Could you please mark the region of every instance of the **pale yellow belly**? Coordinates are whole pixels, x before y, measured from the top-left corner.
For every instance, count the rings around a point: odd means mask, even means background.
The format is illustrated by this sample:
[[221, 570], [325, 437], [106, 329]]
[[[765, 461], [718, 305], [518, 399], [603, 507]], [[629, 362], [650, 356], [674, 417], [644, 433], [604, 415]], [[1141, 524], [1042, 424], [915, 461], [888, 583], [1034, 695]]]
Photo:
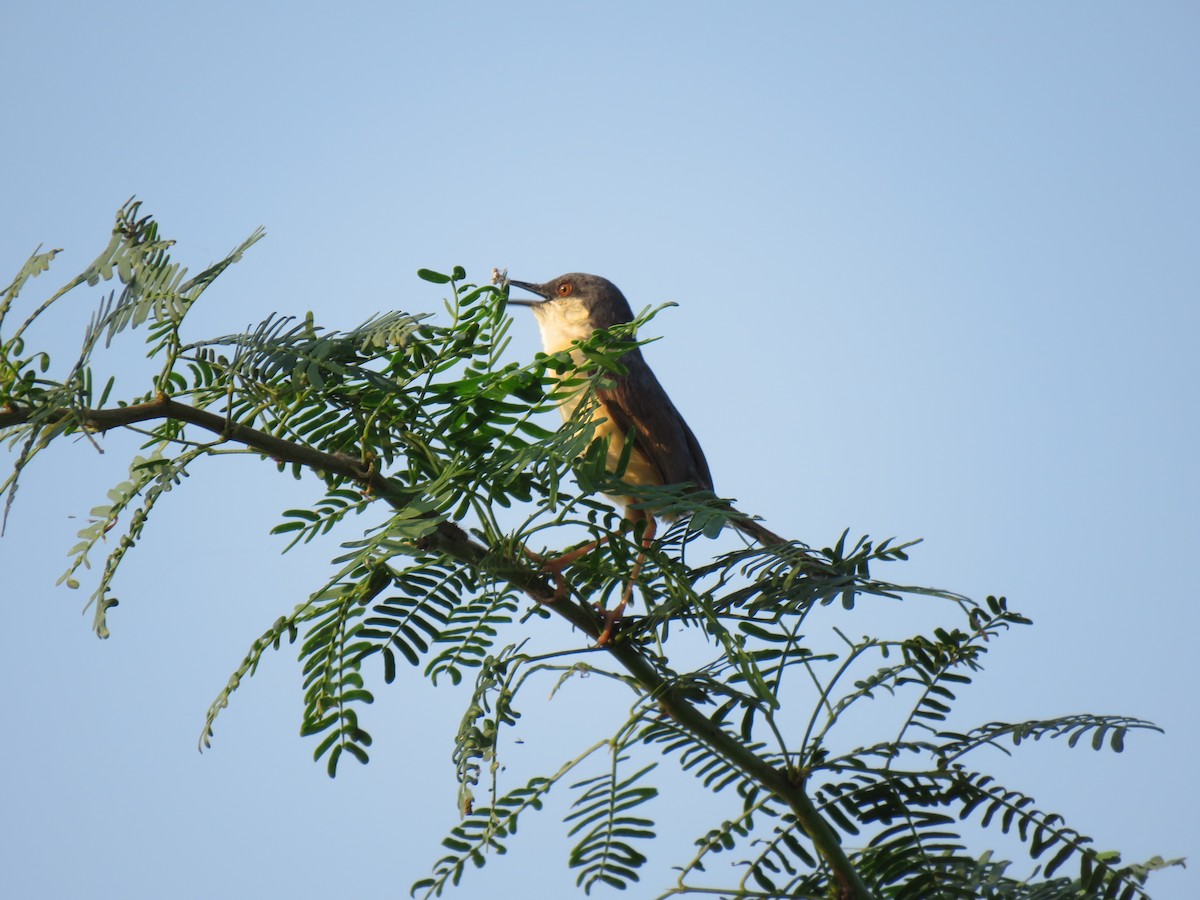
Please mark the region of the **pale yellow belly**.
[[[617, 427], [601, 403], [596, 408], [593, 415], [596, 422], [595, 439], [607, 441], [606, 466], [609, 472], [616, 473], [625, 448], [626, 434]], [[622, 480], [634, 484], [658, 485], [662, 482], [655, 467], [647, 457], [635, 447], [632, 451], [625, 469], [621, 476]], [[575, 413], [581, 399], [577, 396], [563, 401], [559, 408], [564, 420], [569, 421]], [[627, 498], [614, 498], [624, 502]]]

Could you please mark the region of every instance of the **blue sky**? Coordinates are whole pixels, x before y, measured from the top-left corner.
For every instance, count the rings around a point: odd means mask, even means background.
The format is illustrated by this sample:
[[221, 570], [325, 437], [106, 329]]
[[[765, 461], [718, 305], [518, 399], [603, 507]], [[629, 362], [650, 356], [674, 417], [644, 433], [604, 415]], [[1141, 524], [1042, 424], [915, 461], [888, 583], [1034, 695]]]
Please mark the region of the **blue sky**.
[[[527, 281], [580, 269], [611, 277], [638, 308], [673, 299], [647, 357], [704, 444], [718, 489], [786, 534], [822, 546], [842, 531], [927, 540], [897, 579], [1007, 597], [1037, 625], [999, 643], [963, 710], [972, 721], [1107, 711], [1154, 719], [1168, 733], [1136, 736], [1121, 756], [1034, 746], [994, 768], [1126, 858], [1197, 855], [1196, 679], [1197, 403], [1200, 260], [1200, 12], [1194, 4], [377, 4], [49, 4], [5, 5], [0, 63], [0, 279], [40, 244], [67, 248], [40, 290], [72, 276], [103, 247], [115, 209], [136, 193], [195, 272], [263, 224], [269, 235], [209, 293], [193, 324], [197, 336], [235, 332], [273, 313], [313, 313], [329, 327], [350, 327], [380, 309], [439, 310], [441, 297], [414, 270], [462, 265], [479, 281], [496, 265]], [[124, 474], [131, 442], [109, 438], [103, 457], [81, 444], [48, 453], [28, 475], [0, 547], [5, 649], [0, 669], [10, 700], [0, 743], [0, 895], [15, 897], [327, 897], [348, 889], [401, 897], [439, 855], [439, 837], [456, 821], [451, 742], [467, 697], [408, 677], [377, 693], [374, 762], [329, 780], [297, 733], [302, 695], [293, 654], [276, 654], [218, 722], [216, 749], [201, 756], [193, 749], [206, 708], [257, 633], [321, 582], [333, 545], [283, 557], [269, 531], [282, 509], [315, 500], [318, 486], [278, 477], [251, 459], [212, 460], [159, 511], [120, 581], [111, 641], [95, 640], [79, 594], [54, 587], [82, 518]], [[564, 896], [572, 881], [559, 835], [561, 807], [524, 826], [509, 855], [468, 878], [456, 896]], [[556, 769], [583, 729], [615, 701], [579, 687], [527, 712], [513, 772]], [[83, 293], [46, 338], [66, 363], [93, 297]], [[1200, 894], [1195, 866], [1154, 879], [1156, 899]], [[531, 321], [508, 351], [523, 360], [539, 349]], [[679, 854], [647, 872], [651, 893]], [[858, 610], [853, 627], [873, 631], [872, 610]], [[881, 621], [895, 627], [905, 610], [880, 609]], [[662, 846], [686, 848], [687, 828]]]

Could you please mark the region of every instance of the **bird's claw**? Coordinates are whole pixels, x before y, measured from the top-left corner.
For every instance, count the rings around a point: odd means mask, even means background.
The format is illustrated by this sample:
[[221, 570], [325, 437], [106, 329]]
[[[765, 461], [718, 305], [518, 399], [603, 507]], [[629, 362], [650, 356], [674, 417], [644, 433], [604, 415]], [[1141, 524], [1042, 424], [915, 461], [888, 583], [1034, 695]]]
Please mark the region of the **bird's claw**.
[[623, 612], [631, 600], [633, 587], [633, 583], [631, 580], [627, 585], [620, 601], [612, 610], [605, 610], [602, 605], [597, 608], [597, 612], [603, 617], [604, 627], [597, 639], [596, 647], [603, 647], [611, 640], [622, 620]]
[[602, 609], [596, 611], [602, 615], [604, 622], [604, 627], [596, 641], [596, 647], [604, 647], [611, 639], [620, 621], [620, 612], [616, 609], [609, 611]]
[[553, 580], [555, 588], [553, 596], [548, 600], [538, 600], [544, 603], [555, 603], [567, 596], [570, 588], [562, 571], [571, 563], [562, 563], [562, 558], [548, 559], [526, 548], [523, 548], [525, 555], [539, 566], [539, 571], [549, 574]]
[[[547, 573], [552, 577], [555, 587], [553, 596], [548, 600], [538, 600], [544, 603], [554, 603], [568, 596], [570, 588], [563, 572], [580, 559], [593, 551], [608, 539], [604, 536], [550, 559], [534, 552], [527, 547], [523, 547], [524, 554], [538, 565], [541, 572]], [[601, 605], [596, 608], [603, 619], [603, 627], [597, 639], [596, 647], [603, 647], [612, 639], [620, 623], [623, 613], [631, 598], [634, 585], [642, 570], [645, 551], [649, 547], [654, 533], [653, 518], [651, 518], [643, 532], [642, 541], [642, 552], [634, 566], [619, 603], [610, 612]]]

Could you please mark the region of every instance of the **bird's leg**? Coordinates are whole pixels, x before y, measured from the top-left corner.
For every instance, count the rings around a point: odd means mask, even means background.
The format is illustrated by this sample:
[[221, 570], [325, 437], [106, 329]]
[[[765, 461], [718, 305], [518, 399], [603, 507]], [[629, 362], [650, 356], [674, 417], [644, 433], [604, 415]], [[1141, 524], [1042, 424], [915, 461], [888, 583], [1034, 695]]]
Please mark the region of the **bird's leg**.
[[555, 585], [555, 592], [553, 597], [549, 602], [553, 603], [567, 596], [569, 588], [563, 572], [572, 565], [595, 550], [608, 541], [608, 535], [589, 542], [556, 557], [544, 557], [534, 552], [527, 547], [523, 548], [525, 555], [539, 565], [540, 570], [551, 575]]
[[644, 566], [646, 555], [651, 547], [656, 531], [656, 521], [655, 516], [640, 510], [640, 516], [646, 520], [642, 535], [640, 549], [619, 603], [610, 612], [600, 608], [599, 612], [603, 615], [605, 624], [604, 628], [597, 640], [597, 646], [604, 646], [611, 638], [614, 630], [620, 621], [624, 610], [631, 598], [634, 586]]
[[563, 572], [573, 564], [599, 547], [608, 538], [601, 538], [589, 542], [556, 557], [550, 558], [544, 557], [534, 552], [527, 547], [523, 548], [526, 556], [539, 564], [541, 570], [551, 575], [555, 585], [554, 597], [548, 602], [555, 602], [567, 596], [569, 588]]

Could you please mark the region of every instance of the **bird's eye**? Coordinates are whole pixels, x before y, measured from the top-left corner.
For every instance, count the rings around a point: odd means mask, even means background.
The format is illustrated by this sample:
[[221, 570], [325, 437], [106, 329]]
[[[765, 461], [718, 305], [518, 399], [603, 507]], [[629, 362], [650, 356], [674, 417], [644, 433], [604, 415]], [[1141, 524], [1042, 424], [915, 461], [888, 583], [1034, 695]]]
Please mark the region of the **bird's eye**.
[[562, 297], [570, 296], [573, 291], [573, 283], [569, 282], [563, 282], [558, 285], [557, 290], [558, 294]]

